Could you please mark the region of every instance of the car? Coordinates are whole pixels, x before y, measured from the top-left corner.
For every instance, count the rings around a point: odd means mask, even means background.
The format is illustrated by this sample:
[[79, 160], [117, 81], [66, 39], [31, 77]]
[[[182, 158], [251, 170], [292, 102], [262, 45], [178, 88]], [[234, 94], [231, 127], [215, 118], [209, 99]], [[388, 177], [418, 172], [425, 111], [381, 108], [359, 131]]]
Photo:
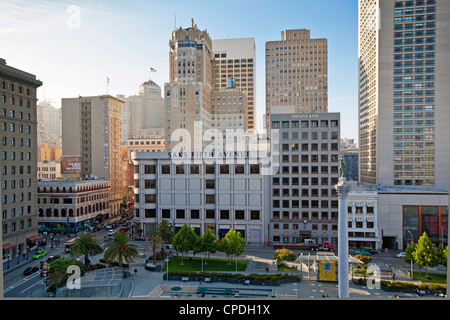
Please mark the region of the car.
[[61, 256], [55, 255], [51, 255], [53, 256], [49, 256], [47, 259], [48, 264], [49, 263], [59, 258]]
[[23, 275], [30, 275], [38, 271], [39, 269], [38, 267], [32, 266], [33, 267], [29, 267], [24, 270]]
[[372, 249], [367, 249], [367, 251], [371, 254], [378, 254], [378, 250], [374, 249], [370, 248]]
[[45, 256], [46, 254], [47, 256], [47, 251], [43, 250], [39, 251], [37, 251], [35, 255], [34, 254], [33, 259], [39, 259]]
[[111, 236], [115, 234], [116, 230], [114, 230], [112, 229], [108, 231], [108, 235]]
[[397, 257], [401, 258], [406, 256], [406, 253], [404, 252], [399, 252], [401, 253], [397, 254]]
[[370, 255], [370, 252], [367, 251], [363, 249], [355, 251], [355, 255], [359, 255], [357, 254], [364, 255]]

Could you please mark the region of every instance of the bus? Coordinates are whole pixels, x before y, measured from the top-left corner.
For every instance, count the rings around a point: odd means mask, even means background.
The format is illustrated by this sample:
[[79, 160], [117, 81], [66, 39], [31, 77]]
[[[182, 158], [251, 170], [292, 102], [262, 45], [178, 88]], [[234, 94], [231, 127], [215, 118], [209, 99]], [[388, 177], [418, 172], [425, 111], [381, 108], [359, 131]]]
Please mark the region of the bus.
[[76, 238], [74, 238], [70, 240], [68, 240], [65, 244], [65, 252], [69, 253], [71, 251], [71, 247], [78, 238], [77, 236]]

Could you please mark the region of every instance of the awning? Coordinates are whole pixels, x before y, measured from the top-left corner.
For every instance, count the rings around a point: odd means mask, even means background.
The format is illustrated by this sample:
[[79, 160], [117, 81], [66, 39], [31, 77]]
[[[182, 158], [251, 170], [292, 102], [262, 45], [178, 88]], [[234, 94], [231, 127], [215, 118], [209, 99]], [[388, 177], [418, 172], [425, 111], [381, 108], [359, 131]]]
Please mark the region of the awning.
[[12, 248], [16, 247], [12, 244], [8, 243], [9, 244], [6, 244], [2, 246], [3, 250], [7, 250], [11, 248]]
[[33, 236], [26, 238], [27, 241], [35, 241], [41, 239], [41, 237], [37, 235]]

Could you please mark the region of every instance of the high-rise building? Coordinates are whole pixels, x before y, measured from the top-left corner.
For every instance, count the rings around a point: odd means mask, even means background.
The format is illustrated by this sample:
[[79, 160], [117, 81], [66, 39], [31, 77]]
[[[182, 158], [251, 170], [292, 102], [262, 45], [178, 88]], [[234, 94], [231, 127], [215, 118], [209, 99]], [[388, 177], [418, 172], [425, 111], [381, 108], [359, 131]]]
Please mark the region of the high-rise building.
[[[211, 94], [213, 89], [212, 62], [214, 58], [212, 48], [212, 43], [207, 31], [200, 30], [192, 23], [191, 27], [184, 29], [180, 28], [173, 31], [171, 40], [169, 41], [170, 51], [169, 55], [170, 65], [170, 72], [169, 83], [165, 84], [164, 94], [165, 100], [165, 116], [166, 146], [168, 150], [181, 143], [185, 144], [185, 149], [195, 150], [199, 151], [203, 149], [203, 132], [211, 128]], [[174, 137], [173, 132], [178, 129], [185, 129], [189, 136], [182, 134]]]
[[323, 38], [317, 39], [310, 39], [310, 30], [302, 29], [296, 30], [286, 30], [281, 32], [281, 40], [266, 42], [265, 54], [266, 70], [266, 129], [271, 130], [269, 125], [271, 110], [272, 106], [296, 106], [296, 113], [324, 112], [328, 112], [328, 40]]
[[49, 100], [45, 100], [38, 103], [37, 108], [38, 134], [39, 144], [46, 144], [49, 137], [54, 138], [61, 138], [61, 109], [55, 107]]
[[37, 191], [37, 124], [36, 107], [37, 101], [36, 94], [37, 88], [41, 86], [42, 82], [36, 79], [36, 76], [8, 65], [4, 59], [0, 59], [0, 81], [1, 111], [0, 115], [1, 129], [0, 134], [2, 142], [1, 146], [0, 173], [1, 182], [0, 193], [1, 200], [0, 205], [2, 228], [2, 257], [3, 261], [14, 258], [23, 253], [29, 248], [33, 247], [38, 239]]
[[244, 109], [242, 116], [243, 122], [243, 131], [255, 129], [256, 91], [255, 45], [254, 38], [232, 38], [230, 39], [212, 39], [212, 45], [214, 54], [213, 69], [213, 76], [214, 90], [219, 91], [226, 90], [231, 87], [235, 91], [241, 91], [243, 96], [245, 95], [247, 100], [245, 105], [242, 101], [225, 101], [219, 101], [216, 99], [220, 96], [220, 92], [213, 100], [212, 111], [213, 116], [219, 116], [219, 111], [224, 108], [219, 109], [218, 102], [222, 108], [224, 105], [233, 107], [232, 116], [235, 112], [236, 106], [240, 109]]
[[306, 239], [314, 239], [319, 244], [326, 240], [332, 244], [337, 244], [338, 210], [338, 199], [334, 186], [338, 183], [339, 175], [338, 163], [340, 148], [339, 142], [340, 130], [340, 113], [302, 113], [271, 114], [271, 130], [279, 130], [279, 140], [270, 142], [279, 144], [279, 171], [271, 176], [271, 203], [269, 232], [274, 244], [283, 244], [302, 243]]
[[158, 129], [162, 131], [164, 127], [164, 100], [161, 95], [161, 88], [154, 81], [150, 80], [140, 84], [138, 95], [128, 96], [130, 97], [118, 96], [116, 97], [127, 102], [123, 106], [123, 141], [126, 145], [128, 138], [136, 138], [146, 136], [148, 129]]
[[430, 186], [449, 189], [450, 165], [449, 151], [450, 93], [448, 86], [450, 71], [449, 33], [450, 7], [449, 1], [433, 0], [404, 1], [400, 0], [359, 0], [359, 9], [359, 152], [360, 183], [405, 186]]
[[108, 95], [72, 98], [66, 98], [62, 99], [62, 126], [63, 148], [63, 156], [70, 156], [79, 157], [81, 162], [81, 169], [80, 176], [85, 177], [95, 175], [109, 180], [111, 189], [109, 198], [110, 204], [110, 214], [114, 215], [120, 212], [120, 206], [124, 197], [122, 185], [122, 119], [122, 107], [125, 102], [115, 97]]

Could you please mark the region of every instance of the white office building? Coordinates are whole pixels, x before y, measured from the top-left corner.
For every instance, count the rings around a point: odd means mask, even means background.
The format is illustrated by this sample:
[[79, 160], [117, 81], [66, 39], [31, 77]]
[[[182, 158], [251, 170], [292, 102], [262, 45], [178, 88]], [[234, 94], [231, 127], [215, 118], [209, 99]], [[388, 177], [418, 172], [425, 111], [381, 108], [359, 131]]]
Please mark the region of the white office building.
[[217, 153], [213, 155], [208, 152], [183, 153], [182, 158], [171, 152], [136, 152], [133, 157], [134, 174], [135, 214], [134, 222], [137, 228], [143, 230], [143, 236], [149, 236], [154, 228], [164, 219], [173, 223], [177, 232], [185, 223], [193, 228], [198, 235], [202, 235], [207, 228], [211, 229], [218, 239], [222, 239], [231, 228], [242, 233], [248, 244], [262, 245], [268, 241], [268, 212], [270, 207], [268, 194], [270, 181], [268, 176], [263, 173], [262, 164], [255, 158], [251, 158], [249, 152], [241, 153]]

